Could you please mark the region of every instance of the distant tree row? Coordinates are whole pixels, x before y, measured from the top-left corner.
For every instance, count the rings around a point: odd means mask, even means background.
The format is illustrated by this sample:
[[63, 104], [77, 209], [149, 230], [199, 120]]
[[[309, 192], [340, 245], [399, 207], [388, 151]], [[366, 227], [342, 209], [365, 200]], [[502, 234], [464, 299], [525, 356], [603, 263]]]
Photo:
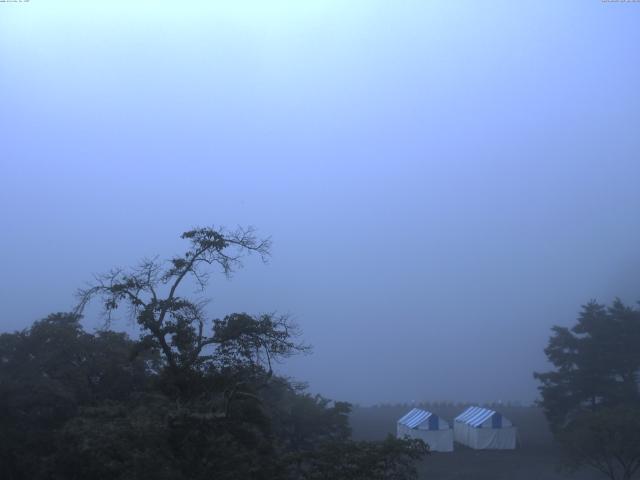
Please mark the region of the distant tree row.
[[[212, 266], [229, 276], [240, 264], [243, 255], [253, 252], [263, 257], [269, 254], [270, 241], [258, 239], [252, 230], [202, 228], [185, 232], [182, 236], [190, 245], [185, 253], [165, 263], [147, 259], [134, 269], [111, 271], [80, 292], [77, 311], [55, 314], [33, 324], [28, 330], [0, 335], [0, 478], [11, 480], [68, 479], [117, 480], [334, 479], [415, 479], [415, 462], [429, 452], [425, 443], [388, 438], [379, 442], [352, 442], [348, 420], [351, 405], [308, 394], [303, 386], [275, 374], [274, 363], [308, 348], [297, 340], [297, 330], [286, 316], [233, 313], [209, 322], [202, 304], [179, 293], [187, 278], [205, 288]], [[88, 334], [81, 325], [82, 308], [95, 298], [101, 301], [108, 320], [113, 311], [126, 307], [140, 328], [140, 337], [134, 340], [110, 329], [110, 322], [100, 331]]]
[[[429, 410], [440, 408], [458, 408], [461, 410], [471, 405], [481, 405], [490, 408], [498, 408], [502, 407], [511, 408], [528, 408], [532, 405], [525, 405], [519, 401], [493, 402], [477, 403], [446, 400], [440, 401], [430, 401], [408, 402], [386, 403], [373, 404], [370, 408], [405, 408], [412, 408], [415, 406]], [[357, 409], [361, 405], [354, 404]]]

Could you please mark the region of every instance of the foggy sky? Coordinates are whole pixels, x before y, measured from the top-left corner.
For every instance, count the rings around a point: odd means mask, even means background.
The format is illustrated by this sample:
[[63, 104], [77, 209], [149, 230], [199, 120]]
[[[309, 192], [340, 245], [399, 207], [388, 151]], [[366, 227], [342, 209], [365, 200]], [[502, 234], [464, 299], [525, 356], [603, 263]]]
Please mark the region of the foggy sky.
[[[156, 254], [165, 259], [183, 250], [178, 234], [196, 225], [252, 225], [275, 242], [268, 265], [251, 258], [231, 281], [215, 276], [210, 289], [212, 318], [236, 311], [291, 313], [314, 348], [313, 354], [288, 361], [281, 371], [310, 383], [311, 390], [333, 398], [365, 403], [414, 400], [535, 400], [537, 393], [532, 371], [547, 368], [543, 351], [553, 324], [572, 325], [581, 304], [593, 298], [606, 303], [617, 295], [630, 304], [640, 299], [640, 4], [604, 3], [597, 0], [515, 2], [337, 1], [105, 2], [33, 1], [20, 4], [0, 3], [0, 291], [2, 332], [23, 328], [52, 312], [71, 309], [75, 290], [96, 274]], [[87, 329], [101, 324], [96, 311], [89, 311]], [[125, 319], [115, 327], [131, 328]]]

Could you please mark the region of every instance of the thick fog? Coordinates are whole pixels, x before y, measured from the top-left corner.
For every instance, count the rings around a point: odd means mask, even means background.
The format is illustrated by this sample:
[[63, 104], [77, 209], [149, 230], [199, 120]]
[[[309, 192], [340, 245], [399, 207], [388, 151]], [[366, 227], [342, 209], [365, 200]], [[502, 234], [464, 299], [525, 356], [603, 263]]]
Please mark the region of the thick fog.
[[[363, 403], [417, 400], [534, 400], [538, 394], [531, 372], [547, 368], [543, 351], [553, 324], [572, 325], [581, 305], [593, 298], [607, 303], [617, 295], [630, 304], [640, 299], [640, 4], [593, 1], [477, 2], [370, 1], [86, 2], [32, 2], [0, 4], [0, 191], [2, 231], [0, 238], [2, 331], [22, 329], [51, 312], [71, 310], [75, 290], [97, 273], [155, 255], [165, 259], [184, 250], [178, 234], [196, 225], [251, 225], [273, 240], [272, 257], [267, 265], [250, 257], [230, 281], [215, 275], [208, 291], [212, 319], [234, 311], [290, 313], [314, 351], [278, 367], [329, 397]], [[90, 330], [102, 324], [95, 306], [84, 320]], [[114, 328], [132, 329], [124, 314]]]

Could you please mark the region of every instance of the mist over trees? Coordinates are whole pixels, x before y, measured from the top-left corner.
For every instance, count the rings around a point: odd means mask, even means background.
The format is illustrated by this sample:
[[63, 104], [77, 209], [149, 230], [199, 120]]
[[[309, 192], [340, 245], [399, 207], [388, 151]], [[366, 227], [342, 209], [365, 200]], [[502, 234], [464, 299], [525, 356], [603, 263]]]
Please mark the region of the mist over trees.
[[[246, 254], [255, 253], [264, 258], [269, 255], [270, 240], [258, 238], [250, 228], [233, 230], [198, 228], [181, 235], [190, 245], [185, 253], [166, 262], [146, 260], [132, 270], [115, 270], [95, 278], [93, 283], [79, 292], [79, 305], [75, 312], [52, 314], [24, 331], [0, 335], [0, 377], [1, 477], [11, 480], [44, 479], [242, 479], [415, 479], [415, 462], [429, 452], [424, 442], [389, 438], [377, 442], [351, 441], [348, 419], [351, 405], [307, 393], [304, 385], [275, 374], [272, 363], [309, 349], [299, 341], [297, 329], [286, 316], [238, 312], [209, 322], [202, 302], [182, 295], [180, 287], [189, 278], [205, 289], [212, 267], [218, 267], [223, 275], [231, 275]], [[101, 299], [107, 320], [105, 328], [92, 334], [81, 326], [82, 310], [93, 299]], [[126, 307], [141, 329], [138, 340], [111, 330], [111, 312]]]
[[[20, 332], [0, 334], [0, 475], [10, 480], [45, 479], [257, 479], [408, 480], [417, 478], [416, 462], [430, 453], [424, 442], [392, 437], [374, 441], [352, 440], [349, 419], [352, 405], [308, 393], [305, 385], [276, 373], [275, 364], [310, 349], [289, 317], [272, 313], [251, 314], [241, 311], [211, 320], [206, 312], [206, 301], [185, 292], [195, 285], [205, 292], [211, 275], [217, 273], [230, 277], [252, 253], [266, 261], [272, 243], [249, 229], [197, 228], [181, 234], [188, 246], [185, 252], [166, 261], [146, 259], [133, 268], [109, 270], [78, 291], [78, 304], [73, 312], [52, 314]], [[533, 375], [540, 383], [541, 405], [570, 468], [592, 467], [613, 480], [630, 480], [640, 469], [640, 393], [638, 387], [640, 361], [640, 311], [615, 300], [609, 307], [592, 301], [585, 305], [574, 328], [555, 327], [545, 352], [554, 370]], [[82, 326], [84, 308], [94, 300], [102, 305], [104, 327], [90, 334]], [[139, 327], [138, 339], [112, 329], [116, 311], [124, 311]]]

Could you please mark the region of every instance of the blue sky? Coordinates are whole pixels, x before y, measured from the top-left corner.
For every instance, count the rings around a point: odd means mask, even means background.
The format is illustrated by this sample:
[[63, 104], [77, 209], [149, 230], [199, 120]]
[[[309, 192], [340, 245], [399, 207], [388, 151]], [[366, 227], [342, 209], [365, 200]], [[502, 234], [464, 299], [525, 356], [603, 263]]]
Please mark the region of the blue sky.
[[[329, 397], [367, 403], [416, 399], [531, 400], [537, 395], [531, 371], [546, 368], [543, 351], [552, 324], [571, 325], [581, 304], [593, 298], [606, 302], [618, 295], [628, 302], [640, 301], [640, 157], [640, 4], [591, 1], [480, 2], [364, 1], [75, 2], [34, 0], [0, 5], [0, 210], [3, 226], [0, 238], [2, 330], [21, 329], [50, 312], [70, 309], [74, 291], [94, 274], [156, 254], [163, 259], [181, 251], [179, 233], [196, 225], [253, 225], [275, 242], [270, 264], [251, 261], [231, 281], [216, 279], [210, 287], [212, 317], [235, 311], [290, 313], [301, 326], [315, 354], [293, 360], [281, 368]], [[94, 312], [86, 318], [89, 329], [100, 324]]]

